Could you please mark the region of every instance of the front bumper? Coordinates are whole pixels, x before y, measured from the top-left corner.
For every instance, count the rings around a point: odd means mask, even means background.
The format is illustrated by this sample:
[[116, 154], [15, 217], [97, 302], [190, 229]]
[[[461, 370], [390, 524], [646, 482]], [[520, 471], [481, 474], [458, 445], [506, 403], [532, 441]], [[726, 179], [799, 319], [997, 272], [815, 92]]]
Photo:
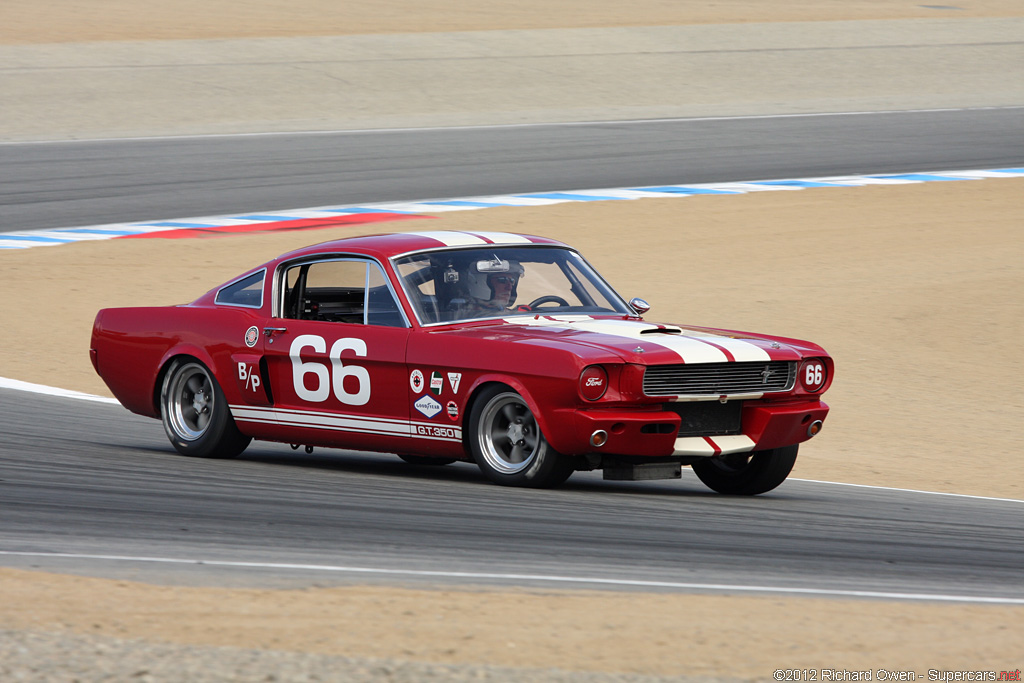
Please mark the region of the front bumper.
[[[687, 456], [707, 456], [765, 450], [801, 443], [811, 438], [809, 428], [815, 421], [824, 421], [830, 407], [818, 398], [773, 402], [748, 401], [741, 411], [741, 434], [709, 434], [678, 436], [680, 416], [674, 412], [657, 409], [652, 410], [598, 409], [560, 411], [552, 428], [547, 430], [549, 441], [555, 449], [568, 455], [595, 453], [614, 455], [658, 457]], [[593, 434], [603, 432], [608, 436], [602, 446], [592, 446]]]

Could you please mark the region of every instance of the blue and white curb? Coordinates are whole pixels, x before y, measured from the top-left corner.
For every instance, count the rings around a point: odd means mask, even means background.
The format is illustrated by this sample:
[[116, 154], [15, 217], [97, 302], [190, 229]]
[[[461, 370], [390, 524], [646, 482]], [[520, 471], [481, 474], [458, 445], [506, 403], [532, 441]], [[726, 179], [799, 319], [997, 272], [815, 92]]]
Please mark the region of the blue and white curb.
[[269, 230], [277, 223], [378, 213], [418, 215], [499, 207], [540, 206], [571, 202], [607, 201], [709, 195], [732, 195], [771, 191], [793, 191], [813, 188], [860, 187], [874, 185], [895, 185], [934, 182], [1024, 177], [1024, 168], [838, 176], [801, 179], [782, 179], [745, 182], [734, 182], [529, 193], [506, 195], [311, 208], [277, 212], [100, 225], [47, 230], [0, 233], [0, 249], [20, 249], [149, 234], [177, 230], [213, 229], [258, 224]]

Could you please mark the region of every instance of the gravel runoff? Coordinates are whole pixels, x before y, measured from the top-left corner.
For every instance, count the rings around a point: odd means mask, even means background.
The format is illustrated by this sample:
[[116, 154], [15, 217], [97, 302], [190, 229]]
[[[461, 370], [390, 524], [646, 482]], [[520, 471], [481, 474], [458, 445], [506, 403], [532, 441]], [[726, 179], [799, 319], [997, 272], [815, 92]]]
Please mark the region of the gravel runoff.
[[727, 681], [719, 678], [664, 677], [627, 674], [573, 672], [554, 669], [512, 668], [473, 664], [450, 665], [387, 659], [358, 658], [283, 651], [171, 644], [65, 632], [19, 631], [0, 629], [0, 680], [4, 683], [110, 683], [114, 682], [149, 683], [206, 683], [211, 682], [272, 683], [276, 682], [299, 683], [342, 681], [364, 683], [494, 682], [559, 683], [664, 683], [670, 681]]

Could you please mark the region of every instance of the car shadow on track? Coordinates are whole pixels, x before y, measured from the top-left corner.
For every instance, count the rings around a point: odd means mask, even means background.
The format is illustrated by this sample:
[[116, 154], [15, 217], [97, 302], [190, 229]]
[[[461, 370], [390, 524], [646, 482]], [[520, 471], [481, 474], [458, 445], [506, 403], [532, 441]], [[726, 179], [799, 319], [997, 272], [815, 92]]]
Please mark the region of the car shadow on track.
[[[404, 462], [394, 455], [347, 451], [336, 449], [316, 449], [312, 455], [302, 451], [288, 452], [251, 448], [238, 459], [256, 463], [314, 469], [417, 480], [472, 484], [491, 487], [496, 491], [510, 490], [488, 481], [474, 463], [459, 462], [443, 466], [420, 465]], [[688, 468], [684, 468], [681, 480], [669, 480], [637, 482], [604, 480], [600, 471], [574, 473], [569, 480], [551, 491], [566, 492], [594, 492], [654, 496], [727, 498], [705, 488]]]
[[[355, 475], [459, 485], [476, 485], [493, 488], [495, 492], [532, 489], [510, 489], [496, 485], [487, 480], [474, 463], [458, 462], [443, 466], [411, 464], [399, 459], [396, 455], [326, 448], [317, 448], [309, 455], [301, 449], [293, 450], [282, 444], [254, 443], [237, 458], [223, 461], [191, 458], [177, 454], [171, 447], [147, 446], [127, 448], [122, 444], [106, 444], [107, 448], [136, 453], [146, 453], [159, 458], [204, 463], [203, 469], [213, 466], [228, 471], [242, 463], [302, 470], [316, 470], [344, 475]], [[565, 494], [577, 493], [633, 496], [728, 500], [734, 501], [751, 500], [746, 496], [725, 496], [707, 489], [688, 468], [684, 467], [681, 480], [663, 480], [632, 482], [603, 480], [601, 471], [575, 472], [567, 482], [549, 491]], [[760, 500], [801, 500], [806, 497], [783, 489], [754, 497]]]

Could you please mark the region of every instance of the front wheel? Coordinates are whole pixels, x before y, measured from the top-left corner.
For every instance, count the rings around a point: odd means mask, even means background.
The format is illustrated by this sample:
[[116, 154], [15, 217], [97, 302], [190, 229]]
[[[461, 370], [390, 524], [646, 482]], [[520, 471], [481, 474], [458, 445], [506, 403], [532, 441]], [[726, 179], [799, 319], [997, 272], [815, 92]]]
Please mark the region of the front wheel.
[[794, 445], [770, 450], [717, 456], [700, 460], [692, 464], [692, 469], [701, 481], [710, 488], [719, 493], [735, 495], [755, 495], [769, 491], [780, 485], [788, 476], [794, 466], [798, 451], [798, 445]]
[[494, 386], [484, 391], [473, 404], [469, 421], [471, 432], [469, 441], [472, 455], [483, 473], [492, 481], [500, 485], [544, 488], [556, 486], [564, 482], [574, 471], [572, 460], [551, 448], [544, 436], [532, 412], [521, 395], [504, 386]]
[[247, 447], [252, 438], [240, 433], [231, 415], [223, 392], [207, 368], [196, 359], [175, 360], [167, 372], [162, 387], [160, 404], [162, 421], [170, 442], [180, 453], [190, 456], [212, 458], [234, 458]]

